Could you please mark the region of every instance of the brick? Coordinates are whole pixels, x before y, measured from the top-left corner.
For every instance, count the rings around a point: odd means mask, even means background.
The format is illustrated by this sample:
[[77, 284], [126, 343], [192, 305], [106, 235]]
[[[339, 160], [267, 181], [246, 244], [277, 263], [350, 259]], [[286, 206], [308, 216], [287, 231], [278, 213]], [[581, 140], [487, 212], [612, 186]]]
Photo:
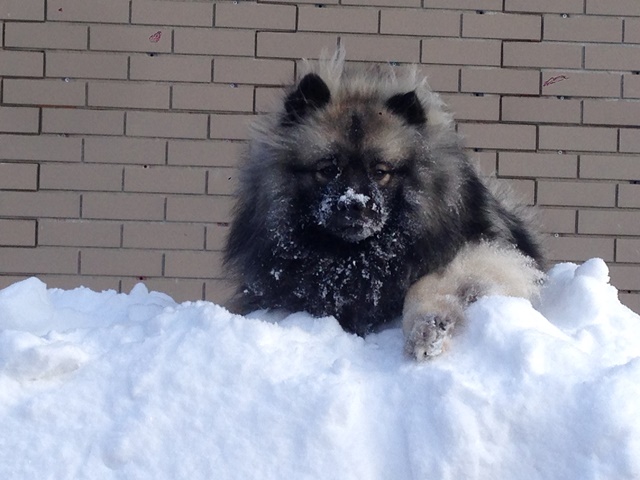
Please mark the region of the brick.
[[624, 305], [633, 311], [638, 314], [640, 311], [640, 294], [636, 293], [619, 292], [618, 295], [619, 301]]
[[123, 135], [124, 130], [124, 113], [117, 111], [107, 111], [71, 109], [51, 109], [45, 108], [42, 112], [42, 131], [46, 133], [83, 134]]
[[255, 48], [255, 32], [247, 30], [197, 28], [176, 28], [174, 31], [174, 52], [179, 53], [217, 55], [253, 56]]
[[0, 191], [0, 216], [11, 217], [26, 217], [75, 218], [79, 217], [80, 207], [80, 195], [75, 193], [65, 192], [34, 192]]
[[610, 265], [609, 267], [612, 285], [621, 290], [640, 290], [640, 267], [627, 265]]
[[622, 95], [626, 98], [640, 98], [640, 75], [631, 75], [625, 74], [623, 77], [623, 88], [624, 94]]
[[39, 127], [39, 109], [26, 107], [8, 107], [0, 106], [0, 132], [7, 133], [38, 133]]
[[4, 247], [8, 246], [23, 247], [34, 247], [36, 244], [36, 220], [21, 220], [17, 219], [13, 220], [7, 219], [0, 219], [0, 246]]
[[462, 13], [462, 37], [487, 38], [514, 39], [529, 40], [541, 40], [541, 17], [539, 16], [496, 13], [490, 12], [481, 14], [475, 13]]
[[168, 148], [168, 163], [171, 165], [194, 166], [235, 166], [239, 159], [244, 148], [244, 144], [236, 142], [210, 140], [206, 141], [177, 140], [170, 140]]
[[262, 85], [278, 85], [289, 84], [293, 82], [295, 78], [295, 62], [288, 60], [265, 59], [222, 57], [215, 59], [213, 77], [214, 82], [226, 83]]
[[[226, 305], [232, 297], [235, 292], [235, 287], [229, 280], [223, 279], [213, 279], [205, 281], [205, 299], [216, 303], [220, 305]], [[217, 276], [221, 276], [222, 272], [215, 272]]]
[[163, 85], [144, 82], [90, 82], [88, 86], [88, 105], [92, 106], [124, 108], [135, 108], [168, 109], [170, 105], [170, 89], [169, 85]]
[[583, 123], [588, 124], [620, 125], [637, 126], [640, 115], [640, 101], [620, 100], [594, 100], [584, 99], [584, 114]]
[[378, 10], [374, 9], [364, 8], [326, 7], [320, 8], [316, 6], [300, 6], [298, 9], [298, 31], [305, 31], [336, 32], [361, 33], [376, 33], [378, 30]]
[[3, 99], [4, 103], [47, 106], [45, 105], [67, 106], [83, 106], [86, 102], [86, 86], [85, 82], [77, 81], [67, 81], [47, 79], [30, 80], [26, 79], [5, 79], [3, 85]]
[[139, 52], [171, 52], [171, 40], [172, 32], [171, 28], [156, 26], [95, 25], [91, 27], [90, 32], [89, 44], [91, 50], [116, 51]]
[[604, 42], [617, 43], [622, 41], [622, 36], [623, 30], [621, 18], [576, 15], [566, 16], [549, 14], [544, 16], [544, 27], [543, 36], [544, 40], [568, 41], [577, 42]]
[[210, 114], [210, 132], [209, 137], [216, 139], [227, 139], [244, 140], [248, 138], [249, 132], [249, 124], [255, 119], [254, 115], [228, 114]]
[[207, 225], [206, 230], [206, 250], [212, 250], [221, 251], [225, 248], [226, 238], [229, 232], [229, 227], [225, 226], [212, 224], [213, 225]]
[[257, 32], [257, 57], [264, 57], [289, 58], [318, 58], [323, 50], [332, 51], [338, 46], [338, 35], [330, 34], [300, 33], [271, 32]]
[[162, 273], [162, 265], [163, 257], [161, 252], [154, 251], [138, 250], [110, 249], [86, 248], [81, 251], [80, 273], [92, 275], [120, 275], [143, 276], [160, 276]]
[[206, 171], [202, 169], [154, 166], [150, 167], [143, 166], [125, 167], [124, 186], [124, 190], [131, 192], [166, 193], [190, 193], [194, 194], [206, 192]]
[[582, 13], [584, 8], [584, 0], [538, 0], [534, 2], [527, 0], [505, 0], [504, 11], [530, 12], [551, 13]]
[[15, 76], [22, 77], [42, 77], [44, 73], [44, 55], [42, 52], [16, 51], [0, 50], [0, 75], [7, 77]]
[[640, 43], [640, 18], [629, 18], [625, 19], [624, 26], [624, 39], [625, 43]]
[[538, 191], [537, 196], [538, 204], [543, 205], [576, 206], [593, 206], [598, 207], [615, 206], [616, 188], [615, 184], [611, 183], [564, 182], [552, 181], [538, 181]]
[[[265, 3], [286, 4], [290, 3], [293, 4], [297, 4], [299, 3], [304, 4], [308, 3], [317, 4], [317, 0], [261, 0], [261, 3]], [[326, 0], [321, 4], [338, 4], [340, 0]], [[346, 5], [345, 1], [341, 2]], [[402, 1], [407, 1], [405, 0], [399, 0]]]
[[177, 85], [173, 86], [172, 95], [172, 109], [178, 109], [218, 111], [252, 112], [253, 108], [253, 88], [233, 85]]
[[122, 292], [130, 291], [137, 283], [142, 283], [151, 291], [157, 291], [168, 295], [179, 303], [187, 301], [194, 301], [203, 300], [204, 285], [204, 281], [200, 280], [165, 278], [156, 278], [158, 277], [140, 279], [136, 277], [134, 278], [122, 278]]
[[282, 106], [283, 90], [280, 88], [261, 88], [259, 87], [255, 89], [255, 102], [254, 111], [257, 113], [270, 113], [277, 112]]
[[155, 0], [133, 0], [131, 3], [131, 23], [136, 24], [168, 25], [191, 26], [212, 26], [213, 20], [213, 2], [188, 2], [166, 1], [159, 2]]
[[38, 187], [38, 164], [34, 163], [0, 163], [0, 190], [18, 190], [35, 191]]
[[211, 59], [207, 57], [183, 56], [171, 55], [173, 56], [132, 56], [130, 60], [130, 78], [133, 80], [147, 80], [187, 82], [209, 82], [211, 79]]
[[348, 60], [371, 61], [387, 61], [417, 63], [420, 59], [420, 40], [416, 38], [395, 36], [367, 36], [363, 35], [359, 36], [346, 35], [341, 37], [341, 44], [346, 47], [346, 56]]
[[115, 137], [87, 137], [85, 140], [85, 162], [92, 163], [110, 163], [133, 164], [159, 164], [161, 165], [166, 163], [166, 140], [154, 139]]
[[121, 193], [88, 193], [83, 194], [82, 217], [90, 219], [131, 220], [164, 220], [165, 196], [157, 195]]
[[575, 233], [576, 229], [577, 212], [575, 209], [555, 208], [537, 208], [536, 211], [539, 217], [542, 228], [542, 231], [550, 233]]
[[13, 160], [19, 160], [77, 162], [81, 160], [82, 150], [82, 142], [80, 138], [64, 137], [53, 135], [26, 136], [22, 135], [0, 135], [0, 159]]
[[581, 72], [570, 70], [543, 70], [542, 75], [542, 95], [548, 95], [578, 97], [619, 97], [621, 90], [621, 75], [613, 73], [585, 72]]
[[610, 0], [606, 2], [601, 2], [597, 0], [586, 0], [586, 13], [592, 14], [615, 15], [640, 16], [640, 4], [634, 0]]
[[53, 220], [45, 219], [38, 222], [38, 244], [48, 246], [106, 247], [120, 247], [121, 243], [121, 225], [117, 222], [113, 222], [86, 220]]
[[424, 0], [424, 8], [445, 9], [476, 10], [493, 10], [502, 11], [502, 0]]
[[635, 239], [621, 238], [616, 241], [616, 255], [615, 259], [617, 262], [621, 262], [640, 263], [640, 239]]
[[422, 40], [422, 53], [421, 62], [432, 64], [473, 65], [499, 66], [501, 63], [501, 41], [497, 40], [471, 39], [427, 38]]
[[125, 223], [123, 231], [123, 247], [128, 248], [159, 249], [191, 249], [195, 250], [204, 248], [205, 236], [205, 228], [201, 225], [181, 223], [167, 223], [144, 222], [140, 223]]
[[461, 91], [466, 92], [498, 93], [505, 94], [538, 94], [540, 90], [540, 75], [538, 71], [532, 70], [519, 70], [480, 68], [461, 68]]
[[246, 2], [220, 2], [216, 4], [215, 19], [215, 26], [222, 27], [276, 30], [295, 30], [296, 26], [296, 7], [292, 5], [268, 5]]
[[506, 152], [499, 152], [498, 157], [498, 175], [503, 176], [530, 177], [535, 178], [543, 177], [560, 178], [576, 178], [578, 161], [577, 155], [571, 155], [552, 153]]
[[58, 288], [67, 290], [81, 287], [85, 287], [97, 292], [108, 290], [119, 291], [120, 280], [116, 277], [98, 276], [76, 275], [46, 274], [48, 275], [38, 275], [39, 279], [46, 283], [49, 288]]
[[28, 1], [20, 0], [4, 0], [0, 5], [0, 19], [9, 20], [26, 20], [41, 21], [45, 19], [45, 0], [32, 0]]
[[12, 22], [5, 25], [5, 46], [11, 47], [34, 48], [82, 50], [87, 49], [88, 33], [88, 27], [74, 24], [50, 23], [32, 23]]
[[218, 252], [208, 251], [170, 251], [166, 253], [165, 275], [182, 278], [211, 278], [215, 272], [221, 271], [222, 267], [222, 254]]
[[640, 152], [640, 136], [637, 129], [620, 129], [620, 152]]
[[78, 270], [78, 253], [76, 248], [70, 248], [41, 247], [39, 248], [3, 248], [3, 255], [0, 256], [0, 270], [5, 274], [37, 275], [50, 273], [67, 274], [76, 274]]
[[549, 126], [539, 126], [539, 148], [545, 150], [567, 150], [590, 151], [617, 151], [617, 131], [614, 129], [598, 127]]
[[399, 9], [386, 9], [381, 11], [380, 28], [380, 32], [384, 34], [410, 35], [436, 37], [441, 36], [445, 36], [457, 37], [460, 33], [460, 13], [451, 11], [434, 11], [410, 9]]
[[500, 100], [499, 96], [487, 95], [480, 96], [455, 94], [457, 95], [446, 95], [442, 97], [449, 109], [454, 115], [457, 120], [477, 120], [498, 121], [500, 117]]
[[203, 114], [182, 113], [170, 112], [153, 112], [129, 111], [127, 114], [127, 121], [126, 132], [127, 136], [160, 137], [197, 138], [207, 138], [207, 115]]
[[495, 177], [497, 169], [497, 152], [487, 151], [475, 151], [470, 154], [470, 157], [473, 163], [481, 175], [491, 177]]
[[40, 188], [49, 190], [88, 191], [118, 191], [122, 190], [122, 166], [113, 165], [59, 164], [47, 163], [40, 166]]
[[429, 86], [436, 92], [459, 92], [459, 83], [460, 71], [459, 67], [444, 65], [421, 65], [418, 69], [419, 75], [424, 76], [427, 78]]
[[231, 210], [233, 203], [232, 197], [226, 196], [195, 196], [176, 195], [167, 197], [167, 221], [200, 222], [218, 223], [221, 222], [229, 222], [231, 215]]
[[46, 77], [75, 78], [127, 79], [128, 63], [128, 59], [127, 54], [98, 53], [56, 51], [46, 51], [46, 69], [45, 73]]
[[587, 44], [585, 47], [585, 68], [589, 69], [633, 71], [640, 70], [640, 46], [634, 45], [609, 45]]
[[640, 184], [620, 184], [618, 194], [618, 206], [623, 207], [640, 208]]
[[207, 194], [224, 195], [232, 195], [236, 190], [236, 185], [238, 173], [237, 169], [220, 167], [209, 170], [207, 180]]
[[573, 99], [566, 99], [531, 97], [504, 97], [502, 100], [502, 121], [548, 123], [580, 123], [581, 119], [581, 101]]
[[582, 64], [582, 46], [577, 44], [556, 43], [544, 42], [540, 43], [522, 42], [505, 42], [503, 48], [503, 65], [509, 67], [536, 67], [559, 68], [581, 68]]
[[47, 0], [47, 21], [80, 22], [123, 23], [128, 23], [129, 19], [129, 0], [110, 0], [107, 2], [88, 2], [85, 0]]
[[534, 150], [536, 147], [536, 127], [532, 125], [487, 124], [465, 124], [459, 124], [459, 131], [463, 136], [465, 144], [471, 148], [509, 149], [520, 150]]
[[546, 239], [545, 243], [549, 260], [572, 261], [585, 261], [595, 257], [600, 258], [608, 262], [613, 261], [614, 257], [614, 238], [562, 236], [551, 236]]
[[635, 156], [610, 156], [588, 155], [580, 155], [580, 178], [636, 180], [640, 180], [640, 159]]
[[512, 192], [514, 199], [523, 205], [534, 205], [535, 201], [535, 182], [531, 180], [509, 179], [497, 179], [496, 181], [498, 185], [502, 184], [508, 191]]
[[582, 234], [621, 235], [640, 235], [640, 222], [637, 221], [638, 215], [638, 211], [619, 210], [608, 209], [604, 210], [579, 210], [578, 215], [578, 232]]

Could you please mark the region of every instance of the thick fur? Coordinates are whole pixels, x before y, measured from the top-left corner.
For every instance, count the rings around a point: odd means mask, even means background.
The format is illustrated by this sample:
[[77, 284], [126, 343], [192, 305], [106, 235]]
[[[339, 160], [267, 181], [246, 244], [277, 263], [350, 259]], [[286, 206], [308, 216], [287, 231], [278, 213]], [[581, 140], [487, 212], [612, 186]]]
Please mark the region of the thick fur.
[[[468, 245], [496, 244], [517, 250], [535, 265], [542, 264], [541, 250], [532, 230], [518, 209], [496, 194], [483, 182], [465, 154], [451, 116], [444, 110], [441, 100], [413, 70], [383, 66], [366, 67], [346, 66], [340, 51], [333, 58], [308, 67], [308, 72], [286, 93], [281, 110], [256, 122], [240, 177], [236, 209], [227, 243], [225, 264], [239, 286], [231, 308], [241, 313], [263, 308], [307, 311], [316, 316], [334, 315], [345, 330], [363, 335], [400, 316], [407, 291], [422, 277], [442, 274]], [[412, 331], [416, 316], [408, 324]], [[417, 295], [429, 297], [429, 291]]]

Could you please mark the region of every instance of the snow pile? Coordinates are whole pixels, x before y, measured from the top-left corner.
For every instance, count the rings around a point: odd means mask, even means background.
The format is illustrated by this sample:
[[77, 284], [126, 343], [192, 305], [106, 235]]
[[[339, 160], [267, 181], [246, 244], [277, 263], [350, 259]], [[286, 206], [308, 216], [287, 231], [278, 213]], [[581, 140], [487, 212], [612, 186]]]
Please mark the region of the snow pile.
[[402, 357], [402, 334], [396, 327], [363, 339], [343, 332], [334, 319], [315, 319], [300, 313], [288, 316], [258, 312], [246, 318], [232, 315], [219, 306], [204, 302], [177, 304], [168, 297], [138, 285], [129, 295], [83, 289], [68, 291], [49, 289], [37, 279], [29, 279], [0, 291], [0, 479], [370, 479], [480, 479], [539, 480], [640, 479], [640, 318], [618, 302], [604, 263], [596, 258], [582, 265], [564, 264], [554, 267], [536, 310], [521, 298], [487, 297], [468, 308], [468, 321], [445, 354], [430, 363], [417, 364]]

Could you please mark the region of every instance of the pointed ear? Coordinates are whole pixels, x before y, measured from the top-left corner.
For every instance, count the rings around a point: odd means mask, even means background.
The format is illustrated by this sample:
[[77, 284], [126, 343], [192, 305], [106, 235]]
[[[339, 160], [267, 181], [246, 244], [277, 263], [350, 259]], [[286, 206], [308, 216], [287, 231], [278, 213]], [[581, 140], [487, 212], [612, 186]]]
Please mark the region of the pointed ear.
[[395, 114], [401, 117], [410, 125], [422, 125], [426, 123], [426, 115], [423, 107], [414, 90], [409, 92], [395, 95], [388, 99], [386, 103], [386, 107]]
[[284, 106], [286, 114], [283, 120], [283, 124], [288, 125], [294, 124], [298, 122], [312, 111], [320, 109], [327, 105], [331, 98], [330, 90], [324, 81], [316, 73], [310, 73], [303, 77], [300, 81], [296, 89], [286, 98]]

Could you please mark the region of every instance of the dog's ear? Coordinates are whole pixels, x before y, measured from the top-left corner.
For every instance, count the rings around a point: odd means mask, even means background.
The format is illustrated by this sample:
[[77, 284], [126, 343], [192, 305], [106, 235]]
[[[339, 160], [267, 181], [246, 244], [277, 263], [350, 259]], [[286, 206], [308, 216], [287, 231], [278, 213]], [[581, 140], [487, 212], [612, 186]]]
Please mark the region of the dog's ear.
[[316, 73], [309, 73], [301, 79], [297, 87], [293, 92], [289, 94], [285, 101], [285, 116], [283, 120], [283, 125], [291, 125], [297, 123], [309, 113], [322, 108], [330, 102], [331, 98], [330, 90], [324, 81]]
[[411, 91], [403, 94], [397, 94], [388, 99], [386, 103], [386, 106], [390, 111], [404, 119], [409, 125], [422, 125], [426, 123], [426, 116], [425, 111], [415, 91]]

